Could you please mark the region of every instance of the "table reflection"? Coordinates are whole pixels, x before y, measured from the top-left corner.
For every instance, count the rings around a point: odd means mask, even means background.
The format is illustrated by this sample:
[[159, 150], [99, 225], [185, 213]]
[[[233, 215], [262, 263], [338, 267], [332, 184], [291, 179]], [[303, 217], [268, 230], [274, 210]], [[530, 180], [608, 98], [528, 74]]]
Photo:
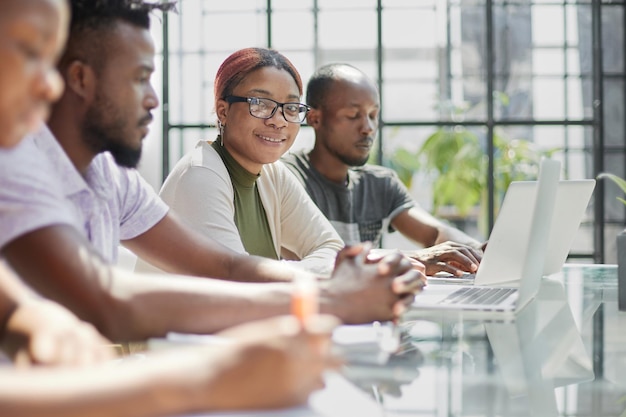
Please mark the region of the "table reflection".
[[511, 397], [527, 396], [530, 415], [558, 416], [555, 387], [594, 380], [593, 366], [591, 358], [587, 353], [566, 298], [563, 283], [547, 279], [542, 282], [538, 295], [515, 319], [513, 323], [485, 323], [485, 329], [499, 373]]
[[478, 318], [459, 312], [410, 311], [402, 326], [402, 341], [400, 350], [385, 361], [365, 363], [348, 360], [345, 376], [383, 405], [387, 416], [591, 416], [626, 416], [626, 313], [616, 311], [616, 268], [609, 266], [586, 266], [574, 265], [565, 267], [561, 273], [543, 280], [537, 297], [514, 317], [502, 319], [492, 315]]

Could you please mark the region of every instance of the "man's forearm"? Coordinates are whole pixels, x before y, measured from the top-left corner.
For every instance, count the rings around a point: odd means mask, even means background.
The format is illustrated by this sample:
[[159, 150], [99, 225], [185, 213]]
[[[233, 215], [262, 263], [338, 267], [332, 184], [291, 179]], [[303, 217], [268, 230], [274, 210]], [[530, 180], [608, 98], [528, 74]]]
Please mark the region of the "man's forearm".
[[90, 275], [73, 282], [74, 288], [67, 288], [73, 283], [49, 277], [48, 283], [35, 282], [43, 293], [66, 306], [81, 318], [94, 324], [105, 336], [116, 341], [137, 340], [165, 336], [169, 331], [196, 333], [211, 333], [239, 323], [289, 312], [291, 287], [288, 283], [261, 284], [237, 283], [217, 280], [178, 276], [134, 274], [109, 266], [92, 264]]
[[[210, 388], [212, 384], [219, 384], [217, 378], [210, 379], [201, 387], [193, 386], [193, 379], [188, 376], [194, 367], [184, 364], [192, 361], [186, 360], [184, 351], [177, 355], [169, 354], [156, 358], [115, 367], [90, 368], [85, 370], [42, 369], [19, 373], [5, 371], [0, 373], [0, 414], [15, 417], [60, 416], [67, 417], [98, 416], [137, 417], [151, 417], [192, 412], [210, 408], [210, 404], [205, 404], [196, 391]], [[200, 369], [201, 374], [211, 373], [210, 369]], [[198, 364], [209, 361], [194, 361]]]
[[[134, 274], [112, 267], [99, 257], [94, 248], [74, 229], [68, 226], [55, 226], [32, 232], [17, 239], [5, 247], [4, 254], [15, 270], [38, 292], [64, 305], [82, 319], [95, 325], [102, 334], [113, 340], [141, 340], [151, 337], [162, 336], [171, 331], [199, 333], [210, 333], [238, 323], [289, 312], [290, 285], [286, 283], [266, 284], [247, 284], [208, 279], [185, 277]], [[255, 258], [259, 261], [231, 263], [238, 266], [232, 273], [243, 274], [274, 274], [273, 266], [281, 263]], [[32, 253], [39, 253], [37, 262], [32, 262]]]
[[436, 243], [442, 243], [448, 241], [456, 242], [470, 246], [476, 249], [481, 249], [482, 244], [475, 239], [460, 230], [448, 225], [442, 224], [439, 228], [439, 233], [437, 238]]
[[130, 279], [119, 277], [113, 278], [112, 293], [116, 299], [124, 300], [128, 312], [127, 325], [134, 330], [130, 336], [141, 339], [158, 336], [163, 336], [170, 331], [190, 333], [212, 333], [247, 321], [290, 313], [291, 285], [286, 283], [262, 284], [229, 282], [211, 279], [201, 279], [178, 276], [148, 275], [137, 274]]

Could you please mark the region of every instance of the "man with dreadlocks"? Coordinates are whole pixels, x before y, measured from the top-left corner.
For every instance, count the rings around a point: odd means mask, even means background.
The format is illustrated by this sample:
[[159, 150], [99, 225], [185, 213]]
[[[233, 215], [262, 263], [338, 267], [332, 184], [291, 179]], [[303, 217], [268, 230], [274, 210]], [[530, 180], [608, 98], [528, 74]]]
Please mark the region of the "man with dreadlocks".
[[[289, 281], [297, 274], [305, 274], [274, 260], [238, 254], [193, 230], [174, 217], [134, 168], [139, 159], [142, 142], [158, 100], [149, 80], [154, 68], [154, 45], [149, 33], [150, 14], [153, 9], [171, 9], [171, 3], [147, 3], [136, 0], [73, 1], [69, 40], [58, 67], [67, 87], [58, 102], [53, 106], [48, 126], [25, 140], [26, 151], [14, 153], [11, 158], [0, 158], [0, 166], [29, 166], [30, 179], [17, 176], [2, 178], [0, 185], [0, 251], [15, 271], [41, 293], [67, 306], [81, 318], [94, 324], [106, 336], [114, 340], [134, 340], [163, 335], [171, 331], [201, 333], [214, 332], [249, 320], [289, 313], [292, 283], [266, 281]], [[424, 281], [423, 274], [412, 269], [407, 259], [398, 254], [389, 255], [376, 263], [355, 262], [364, 247], [356, 246], [340, 252], [333, 278], [320, 283], [321, 311], [335, 315], [345, 322], [358, 323], [390, 319], [400, 314]], [[120, 240], [136, 253], [167, 272], [232, 280], [250, 280], [266, 283], [260, 284], [177, 277], [135, 275], [113, 268]]]

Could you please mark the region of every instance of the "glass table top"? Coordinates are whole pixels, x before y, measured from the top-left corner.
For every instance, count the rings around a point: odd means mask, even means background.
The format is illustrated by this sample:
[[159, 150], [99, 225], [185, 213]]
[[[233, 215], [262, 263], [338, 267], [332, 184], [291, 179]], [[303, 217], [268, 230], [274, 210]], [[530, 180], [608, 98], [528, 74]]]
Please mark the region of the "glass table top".
[[401, 345], [397, 352], [388, 357], [362, 355], [355, 357], [347, 356], [346, 377], [382, 405], [386, 416], [626, 416], [626, 313], [617, 310], [617, 269], [615, 265], [585, 265], [567, 264], [561, 272], [544, 279], [536, 297], [515, 316], [503, 318], [496, 316], [475, 317], [462, 312], [409, 311], [401, 324]]

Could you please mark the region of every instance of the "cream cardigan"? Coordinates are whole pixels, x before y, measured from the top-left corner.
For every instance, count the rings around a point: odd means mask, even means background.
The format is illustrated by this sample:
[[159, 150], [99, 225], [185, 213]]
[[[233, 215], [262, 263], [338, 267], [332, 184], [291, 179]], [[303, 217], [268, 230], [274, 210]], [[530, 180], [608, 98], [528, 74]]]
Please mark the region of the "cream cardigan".
[[[313, 272], [329, 274], [332, 270], [337, 252], [345, 245], [331, 224], [316, 206], [298, 181], [281, 161], [264, 165], [257, 183], [259, 194], [267, 216], [275, 250], [284, 257], [290, 252], [299, 260], [293, 264]], [[220, 157], [207, 141], [201, 141], [177, 163], [163, 185], [160, 195], [176, 214], [187, 222], [195, 229], [239, 253], [246, 253], [234, 221], [234, 192], [230, 176]]]

